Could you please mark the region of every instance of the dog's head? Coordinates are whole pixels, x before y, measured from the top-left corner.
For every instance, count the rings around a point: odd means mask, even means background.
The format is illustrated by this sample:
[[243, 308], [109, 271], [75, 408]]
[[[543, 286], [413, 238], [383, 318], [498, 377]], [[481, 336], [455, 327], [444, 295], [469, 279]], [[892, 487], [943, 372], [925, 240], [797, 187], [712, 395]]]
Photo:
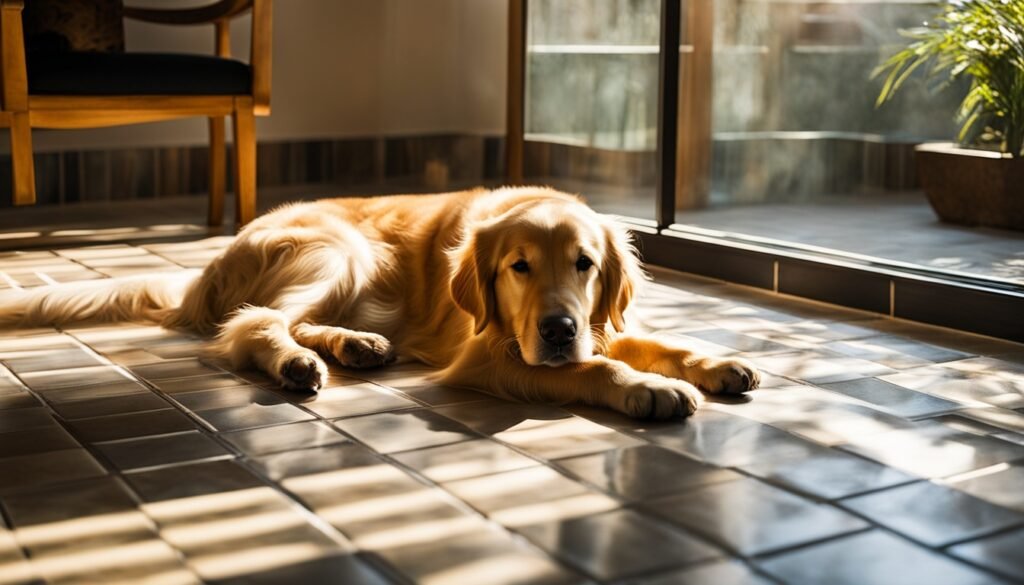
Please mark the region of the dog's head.
[[459, 306], [474, 317], [476, 334], [486, 333], [504, 349], [518, 353], [526, 364], [555, 366], [585, 360], [593, 355], [595, 343], [602, 343], [606, 323], [621, 331], [625, 326], [623, 314], [631, 300], [642, 273], [625, 231], [606, 218], [599, 215], [574, 198], [559, 196], [538, 198], [519, 203], [498, 216], [470, 226], [462, 245], [453, 252], [454, 270], [451, 284], [452, 296]]

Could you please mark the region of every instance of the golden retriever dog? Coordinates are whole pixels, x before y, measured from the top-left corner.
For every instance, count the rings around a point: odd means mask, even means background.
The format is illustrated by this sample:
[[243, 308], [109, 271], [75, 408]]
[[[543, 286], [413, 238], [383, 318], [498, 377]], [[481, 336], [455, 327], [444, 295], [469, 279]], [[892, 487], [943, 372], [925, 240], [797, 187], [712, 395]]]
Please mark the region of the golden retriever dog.
[[702, 393], [742, 393], [757, 387], [760, 374], [746, 361], [700, 356], [663, 339], [631, 333], [627, 309], [644, 277], [626, 231], [573, 196], [545, 188], [505, 188], [432, 195], [334, 199], [283, 206], [246, 226], [231, 245], [200, 274], [62, 285], [19, 292], [0, 301], [0, 324], [57, 325], [86, 320], [152, 320], [170, 327], [216, 336], [212, 346], [239, 368], [255, 365], [287, 389], [315, 391], [327, 385], [329, 359], [351, 369], [384, 366], [399, 357], [437, 366], [442, 383], [483, 391], [506, 399], [563, 404], [582, 403], [607, 407], [634, 417], [664, 419], [692, 414], [702, 401]]

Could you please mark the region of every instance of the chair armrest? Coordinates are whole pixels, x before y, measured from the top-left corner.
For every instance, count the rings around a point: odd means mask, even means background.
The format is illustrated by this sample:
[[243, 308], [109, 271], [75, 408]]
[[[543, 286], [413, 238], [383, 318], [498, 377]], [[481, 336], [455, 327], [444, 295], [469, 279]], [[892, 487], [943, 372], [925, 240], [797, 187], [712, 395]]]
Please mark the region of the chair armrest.
[[253, 4], [253, 0], [220, 0], [212, 4], [200, 7], [177, 9], [162, 9], [140, 8], [125, 6], [123, 10], [124, 17], [152, 23], [174, 25], [185, 25], [208, 24], [232, 18], [249, 9]]
[[0, 79], [2, 106], [3, 111], [28, 111], [28, 86], [24, 39], [22, 21], [23, 0], [0, 0], [0, 71]]

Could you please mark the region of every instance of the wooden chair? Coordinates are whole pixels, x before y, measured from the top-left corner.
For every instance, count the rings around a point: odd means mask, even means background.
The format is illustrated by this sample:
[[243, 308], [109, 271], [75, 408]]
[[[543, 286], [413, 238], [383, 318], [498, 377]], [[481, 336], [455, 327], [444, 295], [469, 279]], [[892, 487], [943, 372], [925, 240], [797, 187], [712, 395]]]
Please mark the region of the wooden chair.
[[[254, 115], [269, 115], [271, 75], [271, 0], [221, 0], [206, 6], [183, 9], [162, 9], [124, 8], [125, 17], [147, 22], [174, 25], [214, 24], [216, 56], [136, 53], [67, 53], [27, 64], [22, 19], [24, 0], [0, 0], [0, 66], [2, 70], [0, 125], [10, 128], [14, 204], [23, 205], [36, 203], [31, 135], [31, 128], [89, 128], [203, 116], [208, 117], [210, 142], [209, 175], [209, 225], [222, 224], [226, 173], [225, 116], [232, 116], [234, 147], [234, 183], [237, 221], [241, 226], [253, 219], [256, 209], [256, 151]], [[252, 39], [249, 65], [230, 59], [229, 20], [252, 10]]]

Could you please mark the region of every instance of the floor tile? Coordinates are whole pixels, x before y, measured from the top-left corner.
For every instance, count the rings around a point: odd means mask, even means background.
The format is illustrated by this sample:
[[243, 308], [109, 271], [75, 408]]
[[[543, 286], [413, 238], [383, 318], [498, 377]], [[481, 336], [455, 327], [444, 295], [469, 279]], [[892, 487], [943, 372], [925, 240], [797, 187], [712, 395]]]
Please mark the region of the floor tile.
[[262, 487], [264, 483], [255, 475], [234, 461], [226, 460], [202, 462], [158, 469], [126, 473], [123, 477], [143, 502], [148, 503], [189, 499], [204, 496], [226, 494], [229, 500], [231, 493]]
[[916, 428], [887, 432], [863, 438], [841, 448], [915, 475], [926, 478], [940, 478], [988, 467], [997, 464], [1024, 458], [1024, 448], [1020, 445], [988, 437], [974, 435], [937, 424], [923, 424]]
[[618, 503], [604, 495], [564, 476], [547, 467], [532, 467], [523, 469], [448, 483], [444, 486], [453, 494], [496, 521], [507, 526], [523, 526], [543, 521], [569, 518], [587, 515], [609, 510], [619, 507]]
[[31, 559], [32, 566], [48, 581], [55, 583], [129, 583], [158, 582], [179, 585], [197, 585], [201, 582], [182, 562], [177, 552], [165, 542], [155, 538], [123, 543], [107, 544], [95, 548], [56, 553]]
[[148, 391], [119, 396], [113, 396], [53, 404], [53, 409], [66, 420], [72, 420], [105, 416], [168, 409], [172, 408], [171, 404], [162, 398]]
[[756, 461], [740, 466], [743, 471], [790, 490], [823, 499], [831, 500], [912, 482], [917, 478], [887, 466], [835, 449], [810, 444], [805, 452], [793, 454], [781, 460]]
[[324, 418], [342, 418], [412, 408], [420, 405], [382, 387], [371, 383], [360, 383], [351, 385], [326, 388], [306, 399], [295, 400], [305, 408]]
[[346, 442], [350, 440], [328, 424], [318, 421], [309, 421], [289, 424], [224, 433], [220, 436], [250, 457], [307, 448], [319, 447]]
[[197, 425], [187, 416], [174, 408], [153, 411], [123, 414], [76, 420], [68, 424], [77, 437], [86, 442], [99, 442], [165, 434], [193, 430]]
[[127, 372], [115, 366], [94, 366], [86, 367], [39, 371], [22, 374], [20, 377], [24, 383], [37, 392], [44, 392], [75, 386], [82, 386], [84, 380], [88, 380], [88, 385], [111, 384], [133, 380]]
[[689, 584], [698, 585], [702, 584], [715, 585], [774, 585], [772, 581], [754, 572], [748, 567], [737, 561], [715, 561], [697, 566], [652, 576], [631, 580], [629, 585], [685, 585]]
[[932, 585], [994, 585], [999, 582], [994, 577], [944, 556], [885, 533], [876, 530], [850, 536], [773, 557], [759, 562], [760, 566], [769, 574], [790, 585], [820, 585], [823, 573], [827, 573], [830, 585], [863, 585], [867, 583], [884, 583], [888, 585], [918, 585], [925, 583]]
[[677, 495], [647, 502], [644, 507], [661, 516], [742, 555], [757, 555], [813, 542], [866, 528], [865, 522], [843, 511], [826, 504], [817, 504], [753, 479], [742, 479], [704, 487]]
[[270, 569], [254, 569], [250, 572], [210, 581], [211, 585], [272, 585], [294, 583], [341, 583], [355, 585], [388, 585], [392, 582], [379, 573], [358, 556], [348, 553], [342, 553], [303, 561], [293, 562]]
[[116, 467], [122, 471], [186, 462], [229, 457], [230, 453], [213, 439], [199, 432], [192, 431], [175, 434], [139, 438], [113, 442], [96, 444], [96, 448]]
[[18, 541], [35, 557], [86, 550], [153, 539], [156, 534], [156, 525], [140, 511], [129, 493], [118, 480], [108, 476], [43, 488], [4, 498], [4, 504], [15, 528]]
[[813, 384], [820, 384], [873, 376], [880, 376], [894, 373], [894, 370], [885, 366], [864, 360], [842, 356], [838, 354], [832, 355], [804, 352], [791, 354], [776, 354], [759, 357], [755, 364], [771, 373], [803, 380]]
[[1019, 580], [1024, 573], [1024, 557], [1020, 554], [1024, 541], [1024, 528], [1013, 531], [959, 545], [951, 548], [950, 552], [954, 555], [972, 562], [1013, 579]]
[[820, 385], [825, 389], [844, 394], [875, 405], [890, 413], [907, 418], [923, 417], [964, 408], [962, 404], [905, 388], [874, 378], [859, 379]]
[[487, 583], [491, 585], [564, 585], [586, 583], [587, 579], [569, 572], [550, 560], [517, 542], [505, 533], [492, 529], [482, 529], [478, 531], [448, 537], [440, 536], [436, 539], [384, 550], [378, 554], [415, 582], [427, 585], [461, 585], [469, 583]]
[[84, 449], [75, 448], [6, 458], [0, 460], [0, 494], [35, 488], [48, 484], [105, 475], [107, 471]]
[[562, 559], [582, 572], [602, 581], [623, 579], [638, 574], [664, 570], [710, 559], [722, 555], [719, 550], [692, 536], [671, 526], [655, 521], [633, 510], [614, 510], [605, 513], [520, 527], [518, 531], [544, 550]]
[[903, 418], [876, 409], [844, 395], [805, 386], [792, 386], [762, 391], [756, 395], [756, 400], [735, 404], [710, 404], [706, 409], [735, 414], [762, 422], [822, 445], [836, 445], [884, 432], [913, 427], [913, 423]]
[[253, 387], [249, 382], [230, 373], [221, 373], [179, 378], [163, 379], [150, 383], [167, 394], [176, 394], [180, 392], [192, 392], [225, 388], [234, 388], [242, 386]]
[[393, 455], [396, 460], [436, 482], [448, 482], [519, 469], [539, 465], [537, 461], [521, 454], [505, 446], [486, 439], [480, 439], [411, 451], [407, 451]]
[[961, 415], [997, 427], [1010, 431], [1024, 434], [1024, 413], [1006, 409], [991, 407], [985, 407], [981, 408], [969, 408], [957, 413]]
[[777, 459], [795, 451], [802, 451], [805, 441], [778, 429], [744, 418], [705, 408], [685, 420], [666, 423], [649, 424], [641, 433], [643, 437], [657, 444], [711, 464], [726, 467], [740, 465], [756, 460]]
[[1024, 515], [986, 502], [959, 491], [929, 482], [920, 482], [875, 493], [844, 500], [841, 505], [879, 524], [931, 547], [941, 547], [951, 543], [975, 538], [1017, 525], [1024, 525]]
[[79, 443], [60, 426], [50, 426], [41, 428], [4, 433], [0, 442], [0, 459], [8, 457], [33, 454], [80, 447]]
[[794, 351], [794, 347], [766, 339], [723, 329], [713, 329], [709, 330], [687, 332], [687, 336], [700, 339], [742, 352], [746, 355], [753, 354], [761, 354], [782, 353]]
[[412, 410], [395, 413], [383, 413], [333, 421], [335, 426], [381, 453], [390, 453], [446, 444], [468, 440], [476, 437], [471, 431], [462, 425], [435, 412], [427, 410]]
[[130, 369], [134, 374], [148, 381], [157, 383], [163, 380], [224, 373], [220, 369], [209, 366], [194, 358], [170, 360], [148, 365], [135, 366]]
[[273, 480], [278, 480], [348, 468], [375, 467], [385, 463], [370, 450], [360, 445], [352, 443], [342, 444], [291, 451], [262, 456], [255, 459], [254, 463], [268, 477]]
[[184, 555], [190, 567], [205, 581], [233, 578], [255, 571], [270, 571], [292, 564], [347, 552], [349, 548], [312, 524], [285, 496], [269, 487], [258, 487], [240, 491], [192, 497], [144, 504], [143, 508], [160, 526], [160, 535]]
[[492, 436], [516, 428], [520, 425], [533, 425], [543, 421], [557, 421], [566, 419], [573, 416], [562, 408], [550, 405], [514, 403], [492, 398], [478, 402], [440, 407], [433, 410], [451, 419], [455, 420], [484, 435]]
[[15, 539], [12, 531], [8, 530], [0, 522], [0, 562], [4, 568], [3, 577], [3, 585], [35, 585], [41, 582], [41, 578], [36, 570], [29, 563]]
[[951, 487], [992, 503], [1024, 513], [1024, 490], [1019, 489], [1024, 483], [1024, 460], [1015, 462], [998, 464], [959, 476], [951, 477], [943, 482]]
[[4, 364], [12, 371], [20, 375], [34, 372], [105, 365], [103, 361], [93, 354], [79, 348], [73, 349], [59, 349], [26, 351], [15, 357], [3, 359]]
[[692, 488], [737, 479], [741, 476], [734, 471], [706, 464], [667, 449], [652, 445], [642, 445], [577, 457], [556, 460], [557, 465], [591, 484], [630, 500], [644, 501], [651, 498], [680, 492]]
[[191, 411], [199, 411], [241, 406], [252, 404], [265, 405], [281, 404], [285, 401], [280, 395], [254, 386], [238, 386], [234, 387], [174, 393], [172, 399]]
[[313, 419], [312, 415], [290, 404], [247, 404], [249, 405], [199, 411], [197, 415], [218, 431], [231, 431], [296, 422]]
[[489, 395], [472, 390], [441, 385], [432, 383], [407, 385], [398, 385], [393, 381], [380, 381], [381, 385], [388, 389], [399, 390], [404, 394], [422, 403], [432, 406], [441, 406], [473, 402], [490, 398]]
[[927, 365], [932, 363], [952, 361], [971, 357], [971, 354], [895, 336], [878, 336], [852, 340], [839, 341], [827, 344], [826, 348], [841, 354], [874, 362], [896, 369], [902, 369]]
[[108, 397], [126, 396], [149, 392], [149, 389], [140, 383], [133, 380], [125, 380], [117, 383], [103, 383], [84, 386], [74, 386], [40, 392], [47, 402], [54, 405]]
[[[1024, 376], [1017, 374], [1006, 374], [983, 366], [985, 362], [978, 363], [972, 360], [963, 361], [904, 371], [895, 375], [880, 376], [882, 380], [901, 386], [951, 400], [968, 404], [985, 403], [1000, 407], [1013, 409], [1024, 407]], [[978, 368], [969, 368], [970, 365], [978, 365]]]
[[572, 417], [553, 421], [526, 421], [494, 435], [495, 439], [514, 446], [537, 457], [548, 459], [554, 459], [604, 451], [641, 444], [640, 440], [579, 417]]
[[318, 515], [345, 534], [358, 548], [373, 550], [386, 549], [440, 536], [439, 532], [448, 535], [478, 528], [484, 524], [480, 517], [469, 510], [459, 507], [452, 498], [441, 489], [394, 482], [383, 491], [378, 485], [372, 493], [364, 486], [343, 497], [335, 497], [328, 501], [322, 494], [319, 498], [305, 491], [300, 495], [306, 502], [314, 501], [314, 509]]
[[0, 436], [8, 432], [20, 431], [24, 430], [56, 427], [58, 424], [50, 413], [46, 408], [40, 406], [20, 409], [4, 410], [0, 412]]
[[25, 408], [37, 407], [42, 406], [39, 400], [27, 392], [13, 392], [15, 393], [0, 394], [0, 410], [11, 410]]

